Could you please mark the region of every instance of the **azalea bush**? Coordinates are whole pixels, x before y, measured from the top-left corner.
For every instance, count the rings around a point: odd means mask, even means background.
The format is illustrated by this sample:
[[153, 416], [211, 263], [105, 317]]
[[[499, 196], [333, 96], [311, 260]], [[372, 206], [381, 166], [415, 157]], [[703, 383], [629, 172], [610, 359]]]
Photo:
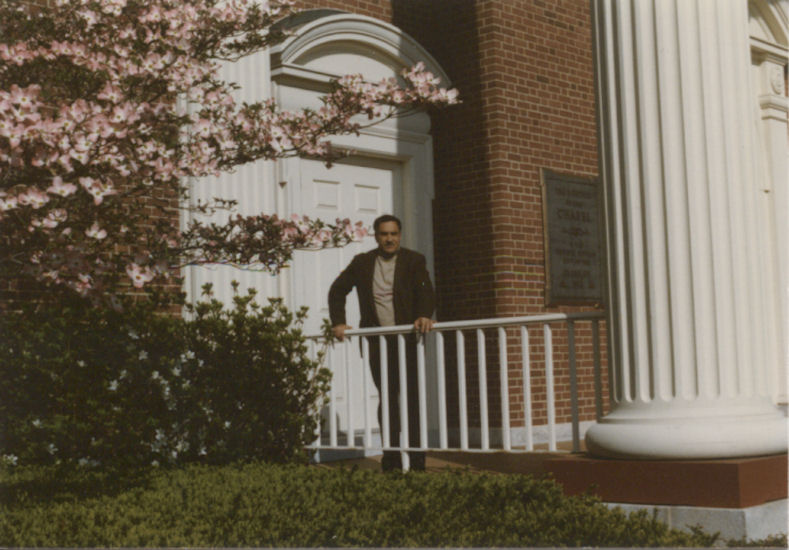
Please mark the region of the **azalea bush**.
[[328, 388], [329, 373], [308, 355], [301, 328], [304, 312], [291, 313], [278, 300], [259, 306], [252, 293], [236, 296], [234, 306], [228, 309], [209, 296], [195, 305], [187, 319], [158, 314], [156, 301], [126, 302], [120, 310], [90, 307], [79, 298], [55, 306], [26, 304], [22, 310], [0, 316], [0, 332], [4, 335], [0, 353], [0, 461], [10, 465], [41, 464], [76, 464], [111, 468], [200, 462], [221, 463], [252, 459], [282, 462], [307, 460], [304, 447], [314, 440], [319, 411]]
[[[233, 96], [235, 85], [218, 78], [219, 63], [232, 62], [285, 39], [284, 27], [273, 24], [294, 11], [290, 0], [57, 0], [41, 10], [9, 0], [0, 3], [0, 280], [23, 276], [92, 297], [105, 297], [177, 275], [182, 266], [209, 263], [245, 264], [274, 272], [287, 262], [296, 248], [341, 245], [364, 235], [364, 228], [348, 220], [322, 221], [299, 217], [284, 219], [262, 213], [252, 216], [230, 215], [226, 223], [206, 221], [217, 210], [234, 210], [235, 204], [220, 197], [207, 203], [189, 200], [188, 180], [212, 176], [250, 162], [303, 154], [332, 161], [331, 135], [358, 132], [361, 126], [395, 114], [399, 108], [456, 103], [456, 92], [440, 88], [438, 80], [420, 65], [403, 72], [402, 77], [369, 84], [358, 75], [339, 78], [318, 108], [284, 112], [271, 100], [240, 104]], [[178, 208], [205, 214], [180, 227]]]

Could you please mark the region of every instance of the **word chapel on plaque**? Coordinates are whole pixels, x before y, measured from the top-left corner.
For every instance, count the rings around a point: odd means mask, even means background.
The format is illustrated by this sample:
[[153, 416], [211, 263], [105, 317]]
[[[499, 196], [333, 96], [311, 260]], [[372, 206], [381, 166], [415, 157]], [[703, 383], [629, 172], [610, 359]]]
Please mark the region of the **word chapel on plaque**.
[[602, 229], [603, 225], [602, 198], [601, 186], [597, 179], [557, 173], [543, 168], [541, 174], [546, 280], [546, 305], [602, 305], [604, 298], [603, 256], [604, 252]]

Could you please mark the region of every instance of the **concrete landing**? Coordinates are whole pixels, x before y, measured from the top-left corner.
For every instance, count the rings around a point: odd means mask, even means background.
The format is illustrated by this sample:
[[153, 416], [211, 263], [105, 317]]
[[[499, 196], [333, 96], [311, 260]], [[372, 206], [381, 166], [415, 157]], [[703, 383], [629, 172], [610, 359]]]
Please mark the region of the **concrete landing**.
[[761, 540], [779, 534], [787, 534], [787, 525], [789, 518], [789, 504], [787, 499], [783, 499], [745, 508], [726, 508], [654, 505], [643, 505], [623, 503], [604, 503], [610, 507], [618, 507], [628, 513], [645, 510], [652, 516], [671, 527], [679, 530], [690, 531], [691, 526], [700, 525], [707, 533], [719, 533], [719, 540]]

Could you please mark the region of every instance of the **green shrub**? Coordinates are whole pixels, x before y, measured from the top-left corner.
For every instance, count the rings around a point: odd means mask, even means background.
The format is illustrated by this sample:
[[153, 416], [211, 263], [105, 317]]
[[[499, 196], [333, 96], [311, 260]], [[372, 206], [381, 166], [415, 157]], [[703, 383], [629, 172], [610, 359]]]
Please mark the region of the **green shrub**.
[[235, 296], [233, 309], [227, 310], [216, 300], [198, 303], [191, 311], [191, 319], [185, 323], [187, 356], [183, 358], [183, 374], [187, 382], [181, 385], [179, 396], [179, 436], [184, 438], [191, 458], [198, 459], [202, 456], [212, 462], [226, 463], [230, 461], [255, 458], [279, 462], [307, 459], [303, 448], [315, 439], [320, 406], [324, 403], [332, 374], [310, 358], [301, 327], [306, 314], [306, 308], [294, 314], [288, 311], [279, 300], [269, 300], [269, 306], [262, 307], [254, 301], [254, 291], [246, 296]]
[[279, 461], [307, 458], [302, 448], [314, 438], [318, 409], [327, 390], [328, 376], [316, 361], [309, 359], [301, 330], [304, 312], [291, 313], [278, 301], [260, 307], [252, 294], [235, 297], [232, 310], [213, 299], [197, 304], [186, 319], [160, 313], [162, 305], [154, 301], [129, 301], [122, 310], [92, 307], [82, 301], [24, 305], [20, 311], [3, 314], [0, 322], [0, 454], [7, 463], [42, 464], [64, 461], [118, 466], [195, 461], [218, 462], [257, 458]]
[[0, 546], [236, 546], [321, 547], [342, 546], [432, 547], [509, 546], [710, 546], [716, 537], [676, 532], [643, 513], [628, 516], [619, 510], [611, 510], [592, 498], [564, 497], [555, 482], [518, 475], [473, 474], [458, 472], [392, 474], [303, 466], [281, 466], [260, 463], [219, 467], [202, 465], [154, 472], [143, 478], [119, 479], [97, 473], [18, 469], [1, 482], [2, 502], [0, 509]]

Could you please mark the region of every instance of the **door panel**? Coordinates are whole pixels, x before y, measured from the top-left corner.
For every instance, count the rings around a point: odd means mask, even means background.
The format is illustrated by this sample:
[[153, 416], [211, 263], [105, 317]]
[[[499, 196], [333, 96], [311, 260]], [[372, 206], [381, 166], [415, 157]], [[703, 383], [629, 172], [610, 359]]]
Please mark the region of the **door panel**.
[[[300, 164], [300, 205], [294, 203], [294, 211], [329, 222], [347, 217], [353, 222], [361, 221], [372, 230], [372, 223], [377, 216], [394, 211], [394, 198], [401, 188], [401, 169], [396, 163], [372, 160], [354, 159], [336, 164], [330, 170], [320, 161], [301, 159]], [[371, 234], [361, 242], [338, 248], [331, 248], [318, 251], [298, 251], [293, 260], [293, 303], [294, 307], [307, 306], [309, 311], [305, 327], [306, 334], [319, 333], [322, 320], [329, 317], [328, 306], [328, 291], [335, 278], [350, 262], [355, 255], [377, 247]], [[333, 390], [336, 398], [339, 431], [347, 433], [349, 429], [359, 435], [365, 426], [365, 413], [371, 427], [376, 430], [378, 395], [369, 372], [363, 371], [358, 342], [354, 341], [335, 345], [331, 351], [333, 364], [338, 366], [334, 374]], [[348, 324], [355, 328], [359, 327], [359, 310], [356, 292], [352, 291], [346, 300], [346, 317]], [[368, 385], [366, 404], [349, 402], [348, 397], [361, 395], [365, 377]]]

